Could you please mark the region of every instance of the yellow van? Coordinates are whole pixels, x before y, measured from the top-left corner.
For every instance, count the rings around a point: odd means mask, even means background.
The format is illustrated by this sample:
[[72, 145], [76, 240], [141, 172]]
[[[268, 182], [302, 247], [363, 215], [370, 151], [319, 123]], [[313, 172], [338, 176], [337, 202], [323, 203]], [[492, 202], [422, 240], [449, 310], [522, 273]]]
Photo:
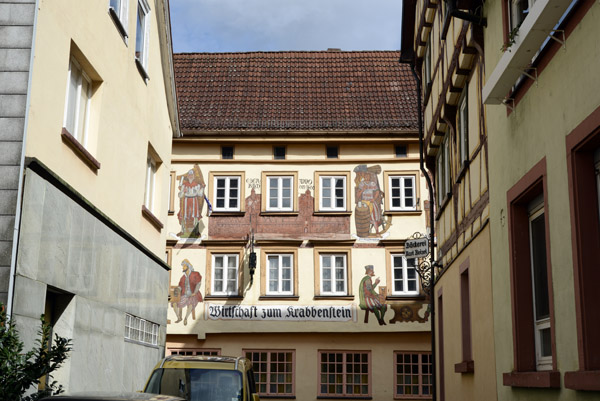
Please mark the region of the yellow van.
[[156, 365], [146, 385], [144, 392], [176, 396], [184, 398], [189, 401], [260, 401], [255, 384], [251, 361], [243, 357], [211, 356], [185, 356], [173, 355], [165, 358]]

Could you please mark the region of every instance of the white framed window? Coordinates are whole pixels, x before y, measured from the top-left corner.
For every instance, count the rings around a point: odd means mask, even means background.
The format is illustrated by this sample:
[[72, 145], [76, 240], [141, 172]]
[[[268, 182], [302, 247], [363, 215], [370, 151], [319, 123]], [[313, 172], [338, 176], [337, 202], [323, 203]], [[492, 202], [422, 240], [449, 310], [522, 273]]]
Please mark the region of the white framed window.
[[348, 294], [348, 279], [346, 258], [346, 254], [320, 254], [320, 295], [333, 296], [344, 296]]
[[323, 211], [346, 211], [346, 176], [320, 176], [319, 179], [320, 190], [319, 209]]
[[294, 291], [294, 280], [293, 273], [294, 267], [292, 254], [269, 254], [267, 257], [267, 281], [268, 285], [266, 290], [267, 295], [293, 295]]
[[465, 87], [458, 104], [458, 119], [457, 123], [459, 155], [460, 167], [464, 166], [464, 163], [468, 161], [469, 156], [468, 151], [468, 102], [467, 87]]
[[215, 192], [214, 190], [213, 209], [215, 211], [240, 211], [241, 177], [239, 176], [214, 176], [214, 184]]
[[127, 313], [125, 319], [125, 329], [124, 338], [131, 341], [157, 346], [158, 344], [159, 325], [158, 324]]
[[294, 203], [293, 199], [294, 189], [293, 191], [294, 180], [294, 176], [267, 176], [267, 211], [292, 211]]
[[89, 116], [90, 104], [92, 93], [92, 81], [82, 68], [79, 62], [72, 56], [69, 65], [67, 91], [63, 125], [66, 130], [80, 143], [85, 147], [87, 146], [87, 133]]
[[552, 347], [550, 313], [550, 306], [548, 288], [546, 249], [545, 219], [543, 198], [540, 197], [529, 204], [529, 234], [531, 265], [535, 335], [536, 361], [537, 370], [552, 370]]
[[415, 175], [388, 175], [388, 183], [390, 195], [390, 201], [389, 208], [393, 211], [397, 211], [416, 210], [416, 200]]
[[232, 296], [238, 295], [239, 260], [239, 254], [212, 254], [212, 270], [211, 295]]
[[150, 8], [146, 0], [138, 0], [137, 11], [136, 31], [135, 48], [135, 58], [146, 71], [147, 69], [148, 51], [149, 33], [149, 29], [150, 17], [149, 19]]
[[418, 274], [416, 269], [417, 265], [417, 260], [413, 258], [408, 259], [402, 254], [391, 254], [392, 261], [392, 295], [419, 295], [419, 283]]
[[109, 9], [111, 13], [116, 19], [118, 24], [120, 25], [119, 28], [124, 37], [127, 37], [128, 14], [128, 10], [129, 0], [109, 0]]
[[158, 164], [152, 155], [148, 154], [147, 158], [146, 171], [145, 195], [144, 198], [144, 205], [148, 210], [153, 211], [154, 205], [155, 192], [157, 169], [157, 164]]

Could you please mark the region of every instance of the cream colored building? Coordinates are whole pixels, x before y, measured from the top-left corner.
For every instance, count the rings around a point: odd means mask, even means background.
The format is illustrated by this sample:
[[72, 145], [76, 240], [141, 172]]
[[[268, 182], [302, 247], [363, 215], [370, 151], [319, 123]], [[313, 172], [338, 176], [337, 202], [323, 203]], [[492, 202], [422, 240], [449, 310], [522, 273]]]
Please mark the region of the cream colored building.
[[171, 141], [179, 132], [172, 67], [168, 1], [124, 0], [69, 1], [63, 0], [0, 2], [2, 21], [0, 45], [0, 165], [2, 208], [1, 296], [27, 345], [32, 344], [43, 312], [57, 334], [73, 339], [73, 351], [62, 369], [53, 377], [68, 390], [141, 390], [151, 368], [164, 353], [168, 267], [164, 261], [166, 230], [161, 226], [167, 215]]
[[423, 106], [423, 160], [432, 174], [435, 197], [436, 276], [434, 290], [435, 304], [436, 372], [437, 400], [496, 400], [496, 389], [492, 292], [492, 272], [490, 242], [490, 186], [488, 164], [488, 125], [481, 95], [486, 76], [483, 41], [482, 17], [477, 12], [477, 1], [405, 1], [403, 11], [402, 60], [413, 67], [421, 83]]
[[428, 397], [431, 391], [429, 317], [428, 302], [422, 291], [414, 260], [406, 257], [405, 240], [417, 233], [425, 233], [428, 199], [424, 178], [419, 170], [414, 88], [407, 69], [398, 63], [399, 52], [295, 52], [174, 55], [182, 134], [173, 144], [170, 216], [166, 225], [169, 260], [172, 266], [167, 353], [245, 355], [253, 360], [260, 396], [309, 400], [329, 397], [386, 399]]
[[598, 267], [600, 244], [598, 202], [598, 153], [600, 125], [600, 79], [597, 73], [600, 62], [600, 50], [597, 39], [600, 34], [600, 6], [597, 1], [539, 1], [509, 2], [494, 0], [485, 2], [484, 12], [488, 25], [484, 32], [486, 80], [481, 94], [488, 116], [491, 236], [492, 242], [494, 319], [498, 400], [591, 400], [600, 398], [600, 312], [597, 299]]

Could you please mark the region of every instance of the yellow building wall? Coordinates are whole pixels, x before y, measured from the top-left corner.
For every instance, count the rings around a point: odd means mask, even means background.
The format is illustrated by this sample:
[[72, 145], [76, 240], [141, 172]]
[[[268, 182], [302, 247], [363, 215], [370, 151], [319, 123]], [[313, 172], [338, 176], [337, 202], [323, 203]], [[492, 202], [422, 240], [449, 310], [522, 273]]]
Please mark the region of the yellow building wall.
[[[561, 388], [551, 390], [514, 388], [498, 384], [498, 400], [590, 400], [599, 398], [597, 393], [564, 389], [564, 372], [579, 370], [578, 358], [571, 233], [571, 225], [565, 137], [600, 105], [600, 79], [596, 71], [600, 61], [600, 48], [596, 39], [600, 34], [600, 4], [594, 2], [588, 12], [567, 39], [564, 47], [556, 53], [510, 114], [503, 105], [489, 105], [486, 109], [488, 118], [490, 153], [490, 196], [494, 310], [497, 381], [502, 384], [502, 374], [513, 371], [513, 329], [511, 305], [510, 262], [507, 191], [541, 159], [546, 157], [548, 198], [546, 208], [549, 220], [555, 326], [557, 367], [561, 374]], [[486, 2], [488, 21], [485, 39], [487, 72], [493, 71], [501, 55], [500, 48], [503, 42], [501, 10], [501, 0]]]
[[[159, 49], [159, 29], [156, 16], [162, 12], [162, 1], [151, 2], [148, 63], [147, 71], [150, 78], [146, 83], [138, 70], [134, 59], [137, 7], [135, 2], [130, 3], [127, 31], [130, 36], [126, 45], [108, 11], [108, 1], [41, 0], [37, 22], [27, 135], [26, 157], [36, 157], [110, 218], [156, 254], [161, 255], [164, 249], [165, 231], [158, 231], [141, 213], [144, 196], [148, 148], [152, 147], [162, 162], [157, 173], [154, 214], [161, 220], [166, 220], [171, 142], [173, 132], [168, 111], [160, 54], [167, 49]], [[90, 107], [87, 150], [102, 164], [96, 174], [61, 139], [65, 106], [70, 55], [75, 54], [87, 72], [96, 71], [92, 76], [94, 90]]]

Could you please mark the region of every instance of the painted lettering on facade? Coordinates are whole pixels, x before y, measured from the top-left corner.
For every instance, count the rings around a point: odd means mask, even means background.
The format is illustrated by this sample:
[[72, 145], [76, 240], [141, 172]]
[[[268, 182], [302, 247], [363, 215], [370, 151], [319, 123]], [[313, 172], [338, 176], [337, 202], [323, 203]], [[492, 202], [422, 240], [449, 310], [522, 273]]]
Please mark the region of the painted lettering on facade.
[[207, 303], [205, 317], [212, 320], [258, 320], [293, 321], [305, 321], [342, 322], [354, 320], [354, 308], [352, 305], [340, 306], [306, 306], [272, 305], [267, 306], [257, 305], [219, 305]]

